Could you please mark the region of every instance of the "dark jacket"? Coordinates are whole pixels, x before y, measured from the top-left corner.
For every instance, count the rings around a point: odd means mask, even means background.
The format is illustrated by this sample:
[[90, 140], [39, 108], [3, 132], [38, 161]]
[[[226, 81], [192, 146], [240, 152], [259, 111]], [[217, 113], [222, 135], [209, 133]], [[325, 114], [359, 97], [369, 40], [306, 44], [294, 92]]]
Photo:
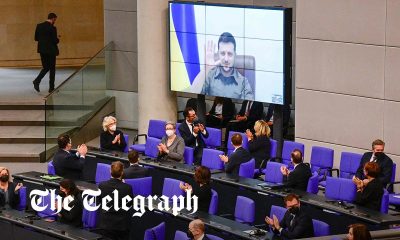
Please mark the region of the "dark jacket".
[[85, 162], [84, 158], [79, 158], [73, 153], [69, 153], [63, 149], [59, 149], [55, 154], [53, 158], [53, 164], [55, 168], [56, 175], [60, 176], [64, 178], [75, 180], [80, 180], [82, 177], [82, 170], [84, 166], [84, 162]]
[[300, 190], [305, 191], [307, 190], [308, 181], [309, 179], [312, 175], [310, 167], [307, 164], [303, 163], [299, 163], [293, 171], [291, 171], [287, 177], [287, 181], [285, 183], [286, 186], [291, 188]]
[[367, 208], [375, 210], [380, 211], [382, 197], [384, 193], [383, 186], [379, 179], [374, 179], [370, 182], [369, 182], [362, 192], [357, 192], [356, 197], [355, 203], [359, 205], [361, 205]]
[[148, 169], [137, 164], [134, 164], [128, 167], [129, 168], [124, 169], [123, 178], [126, 179], [130, 179], [147, 177], [149, 176]]
[[[231, 99], [229, 98], [224, 98], [222, 109], [222, 114], [224, 121], [228, 121], [232, 119], [234, 117], [235, 111], [235, 106]], [[209, 114], [213, 115], [217, 113], [215, 113], [216, 104], [217, 106], [216, 102], [214, 102], [209, 112]]]
[[[380, 180], [384, 187], [386, 187], [388, 183], [390, 183], [392, 175], [393, 162], [387, 155], [383, 153], [377, 160], [377, 164], [379, 165], [380, 169], [380, 174], [378, 177], [379, 181]], [[360, 179], [364, 179], [365, 177], [363, 173], [363, 170], [365, 163], [369, 162], [372, 156], [373, 152], [367, 152], [362, 156], [360, 164], [355, 176], [359, 178]]]
[[188, 125], [187, 124], [185, 120], [179, 127], [178, 129], [180, 133], [182, 138], [184, 139], [185, 145], [185, 146], [192, 147], [196, 147], [196, 139], [198, 144], [197, 148], [198, 147], [202, 148], [205, 147], [205, 143], [203, 139], [204, 138], [208, 138], [209, 134], [207, 130], [205, 128], [206, 134], [204, 134], [199, 131], [198, 135], [195, 137], [191, 132]]
[[130, 211], [126, 211], [121, 208], [122, 204], [122, 198], [129, 195], [133, 199], [132, 187], [127, 184], [122, 182], [121, 180], [113, 178], [109, 180], [104, 182], [99, 183], [99, 188], [101, 191], [101, 199], [108, 195], [113, 198], [113, 191], [116, 190], [118, 191], [119, 198], [118, 200], [120, 209], [116, 212], [112, 203], [109, 203], [107, 206], [111, 208], [107, 211], [101, 209], [99, 217], [100, 219], [99, 224], [99, 228], [110, 231], [124, 231], [128, 230], [131, 226], [132, 210], [132, 205], [128, 206], [130, 209]]
[[[107, 150], [124, 152], [124, 150], [126, 146], [125, 138], [123, 132], [119, 130], [117, 130], [113, 133], [115, 134], [112, 134], [108, 131], [103, 131], [100, 136], [100, 145], [101, 149]], [[120, 136], [120, 144], [116, 143], [117, 144], [112, 144], [112, 142], [114, 139], [118, 134], [122, 134]]]
[[[270, 150], [271, 146], [270, 141], [268, 137], [264, 135], [260, 135], [262, 136], [254, 136], [254, 139], [249, 141], [248, 144], [248, 148], [251, 155], [252, 155], [255, 160], [256, 164], [256, 168], [259, 168], [262, 161], [267, 160], [270, 158]], [[262, 167], [264, 167], [266, 162], [265, 161]]]
[[[292, 219], [292, 215], [287, 210], [283, 218], [280, 223], [280, 225], [283, 229], [280, 234], [283, 238], [288, 239], [308, 238], [314, 236], [314, 232], [312, 220], [305, 210], [300, 207], [300, 209], [299, 213], [295, 216], [293, 220], [292, 225], [290, 225], [290, 223]], [[280, 233], [276, 230], [274, 230], [274, 233]]]
[[57, 29], [50, 22], [46, 21], [45, 22], [37, 24], [35, 32], [35, 39], [38, 43], [37, 50], [37, 52], [42, 54], [57, 55], [59, 54], [59, 50], [57, 45], [59, 42], [59, 40], [57, 36]]
[[[16, 209], [20, 201], [20, 198], [19, 191], [15, 192], [16, 184], [13, 182], [9, 182], [7, 191], [9, 202], [9, 206], [14, 209]], [[0, 207], [4, 207], [6, 203], [5, 204], [6, 199], [5, 192], [4, 193], [1, 189], [0, 192]]]
[[206, 185], [195, 187], [194, 188], [193, 195], [196, 195], [198, 198], [198, 209], [199, 211], [208, 212], [211, 199], [212, 195], [211, 188], [210, 184], [204, 184]]
[[80, 192], [75, 196], [73, 201], [69, 203], [69, 207], [73, 208], [69, 211], [68, 211], [63, 208], [60, 212], [61, 216], [60, 218], [60, 222], [77, 227], [82, 227], [83, 202], [82, 199], [81, 192]]
[[228, 158], [228, 161], [225, 166], [225, 172], [229, 174], [238, 175], [240, 167], [240, 164], [247, 162], [252, 159], [252, 157], [248, 151], [242, 147], [238, 147]]
[[[249, 122], [255, 122], [258, 120], [262, 119], [264, 108], [262, 103], [254, 101], [251, 106], [247, 120]], [[248, 100], [244, 100], [246, 101], [243, 101], [241, 108], [238, 114], [238, 115], [243, 116], [245, 115], [247, 106]]]

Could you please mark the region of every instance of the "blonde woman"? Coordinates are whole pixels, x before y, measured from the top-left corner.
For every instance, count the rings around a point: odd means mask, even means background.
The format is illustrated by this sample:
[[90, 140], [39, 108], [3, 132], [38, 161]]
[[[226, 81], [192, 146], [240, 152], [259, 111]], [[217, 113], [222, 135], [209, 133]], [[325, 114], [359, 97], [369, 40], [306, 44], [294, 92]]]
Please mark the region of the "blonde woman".
[[[264, 161], [266, 164], [266, 162], [270, 157], [270, 129], [267, 123], [263, 120], [259, 120], [255, 122], [254, 128], [255, 134], [254, 134], [248, 129], [247, 128], [246, 133], [248, 140], [248, 148], [251, 155], [252, 155], [256, 162], [256, 168], [264, 167], [266, 165], [261, 163]], [[264, 166], [259, 166], [262, 164]]]
[[22, 183], [15, 184], [14, 182], [11, 182], [10, 175], [10, 173], [8, 169], [3, 167], [0, 167], [0, 207], [7, 207], [7, 206], [15, 209], [19, 203], [20, 201], [19, 191], [22, 186], [23, 186]]
[[118, 151], [123, 152], [125, 148], [127, 143], [125, 141], [124, 135], [122, 131], [116, 129], [117, 125], [117, 119], [112, 116], [108, 116], [103, 119], [102, 127], [103, 125], [103, 131], [100, 136], [100, 145], [101, 149], [109, 150], [114, 151]]

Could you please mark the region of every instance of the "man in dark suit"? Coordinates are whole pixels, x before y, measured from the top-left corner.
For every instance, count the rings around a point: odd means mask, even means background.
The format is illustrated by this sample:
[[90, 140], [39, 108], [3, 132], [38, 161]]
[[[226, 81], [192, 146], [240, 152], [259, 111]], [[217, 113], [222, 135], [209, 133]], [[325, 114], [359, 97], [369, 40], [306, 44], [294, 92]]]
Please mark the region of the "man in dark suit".
[[195, 111], [190, 107], [185, 109], [183, 113], [185, 120], [179, 127], [179, 131], [181, 136], [184, 140], [186, 146], [194, 148], [194, 165], [201, 165], [201, 161], [203, 152], [203, 148], [205, 147], [205, 143], [203, 138], [208, 138], [209, 134], [204, 125], [204, 124], [198, 121]]
[[286, 212], [283, 218], [280, 222], [274, 214], [272, 219], [267, 216], [265, 220], [268, 225], [272, 227], [274, 233], [279, 235], [285, 239], [289, 239], [308, 238], [314, 236], [314, 232], [312, 220], [305, 210], [300, 207], [300, 202], [298, 196], [294, 194], [288, 194], [284, 199], [285, 205], [288, 210]]
[[104, 197], [109, 196], [113, 199], [115, 189], [118, 193], [118, 198], [114, 201], [118, 201], [118, 205], [120, 208], [116, 211], [112, 202], [107, 205], [110, 209], [107, 211], [103, 210], [103, 207], [100, 211], [99, 218], [100, 218], [99, 225], [100, 233], [112, 239], [124, 240], [129, 239], [129, 230], [131, 225], [132, 211], [132, 201], [129, 201], [129, 211], [126, 211], [121, 208], [123, 200], [122, 199], [127, 196], [131, 197], [133, 199], [132, 187], [126, 183], [122, 182], [123, 170], [124, 169], [123, 164], [119, 161], [111, 163], [111, 179], [107, 181], [99, 183], [99, 188], [101, 191], [101, 199], [104, 199]]
[[75, 154], [70, 152], [72, 145], [71, 138], [67, 135], [62, 135], [58, 137], [58, 143], [59, 149], [55, 154], [53, 158], [53, 164], [55, 168], [56, 175], [62, 176], [64, 178], [75, 180], [82, 180], [82, 172], [85, 160], [85, 157], [87, 153], [87, 148], [85, 144], [83, 144], [77, 147], [77, 151]]
[[43, 68], [39, 74], [33, 82], [34, 88], [37, 92], [40, 92], [39, 86], [42, 79], [48, 71], [50, 71], [49, 82], [49, 93], [54, 90], [55, 72], [56, 60], [56, 56], [59, 55], [59, 50], [57, 45], [59, 41], [57, 34], [57, 30], [54, 25], [57, 18], [56, 13], [49, 13], [48, 18], [45, 22], [37, 24], [35, 32], [35, 39], [38, 43], [37, 51], [40, 55]]
[[230, 131], [245, 132], [247, 128], [248, 129], [253, 129], [256, 121], [262, 119], [263, 114], [264, 110], [263, 104], [260, 102], [244, 100], [242, 104], [241, 108], [239, 112], [236, 116], [234, 121], [232, 121], [227, 124], [225, 140], [225, 144], [227, 144], [229, 132]]
[[195, 219], [189, 223], [189, 225], [187, 233], [187, 237], [190, 239], [197, 240], [209, 240], [209, 239], [205, 233], [205, 227], [204, 222], [200, 219]]
[[149, 175], [148, 172], [148, 169], [143, 167], [139, 165], [138, 161], [139, 159], [139, 155], [137, 151], [133, 150], [131, 150], [128, 154], [128, 159], [130, 163], [130, 166], [124, 170], [123, 177], [125, 179], [141, 178], [150, 176]]
[[229, 157], [225, 155], [220, 155], [220, 159], [225, 163], [225, 172], [237, 176], [239, 172], [240, 166], [241, 164], [249, 161], [252, 157], [248, 151], [242, 147], [242, 142], [243, 140], [241, 134], [236, 133], [232, 135], [231, 140], [234, 147], [234, 151]]
[[393, 162], [384, 152], [384, 148], [385, 144], [382, 140], [378, 139], [372, 142], [372, 152], [367, 152], [362, 156], [360, 164], [355, 176], [357, 178], [364, 181], [365, 177], [363, 173], [364, 165], [368, 162], [375, 162], [379, 165], [380, 169], [380, 173], [378, 177], [378, 178], [385, 188], [389, 182], [390, 183], [392, 175]]
[[292, 162], [294, 166], [294, 170], [290, 172], [286, 166], [282, 166], [280, 170], [283, 175], [287, 177], [286, 181], [285, 182], [285, 186], [290, 187], [288, 188], [298, 189], [304, 191], [308, 190], [307, 189], [308, 181], [309, 179], [312, 175], [310, 167], [306, 164], [301, 161], [303, 160], [301, 151], [297, 149], [296, 149], [292, 151], [291, 156], [291, 162]]

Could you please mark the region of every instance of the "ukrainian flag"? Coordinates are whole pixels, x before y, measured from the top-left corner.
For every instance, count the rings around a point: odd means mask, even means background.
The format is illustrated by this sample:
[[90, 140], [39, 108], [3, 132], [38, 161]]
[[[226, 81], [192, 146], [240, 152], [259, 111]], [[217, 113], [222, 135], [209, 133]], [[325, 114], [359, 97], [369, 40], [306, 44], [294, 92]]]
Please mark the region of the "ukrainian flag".
[[171, 59], [174, 59], [171, 63], [171, 89], [177, 91], [182, 91], [189, 88], [200, 71], [200, 65], [199, 58], [195, 16], [194, 5], [190, 4], [184, 4], [172, 3], [170, 6], [170, 12], [171, 16], [170, 21], [170, 43]]

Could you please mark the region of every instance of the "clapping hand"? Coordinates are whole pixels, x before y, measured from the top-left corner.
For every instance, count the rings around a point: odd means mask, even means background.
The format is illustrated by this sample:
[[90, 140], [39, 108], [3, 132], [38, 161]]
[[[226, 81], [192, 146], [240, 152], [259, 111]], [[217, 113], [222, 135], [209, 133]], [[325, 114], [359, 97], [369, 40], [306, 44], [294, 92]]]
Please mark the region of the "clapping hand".
[[20, 190], [20, 188], [24, 185], [22, 183], [18, 183], [16, 186], [14, 191], [16, 192]]
[[286, 176], [289, 175], [290, 172], [289, 171], [287, 167], [285, 166], [281, 166], [280, 169], [281, 173]]
[[203, 132], [205, 129], [204, 125], [199, 123], [198, 125], [198, 129], [199, 127], [200, 132]]
[[82, 156], [85, 156], [86, 155], [88, 150], [86, 145], [84, 144], [80, 145], [77, 147], [77, 149], [78, 153]]
[[253, 138], [253, 134], [248, 128], [245, 133], [248, 139], [248, 140], [252, 140]]
[[192, 188], [192, 186], [190, 184], [186, 183], [180, 182], [179, 186], [180, 188], [181, 189], [185, 191], [193, 189]]
[[159, 151], [162, 152], [168, 152], [168, 150], [165, 144], [161, 143], [157, 146], [159, 146]]
[[223, 161], [225, 163], [229, 162], [228, 161], [228, 156], [224, 155], [219, 155], [219, 156], [222, 162]]

